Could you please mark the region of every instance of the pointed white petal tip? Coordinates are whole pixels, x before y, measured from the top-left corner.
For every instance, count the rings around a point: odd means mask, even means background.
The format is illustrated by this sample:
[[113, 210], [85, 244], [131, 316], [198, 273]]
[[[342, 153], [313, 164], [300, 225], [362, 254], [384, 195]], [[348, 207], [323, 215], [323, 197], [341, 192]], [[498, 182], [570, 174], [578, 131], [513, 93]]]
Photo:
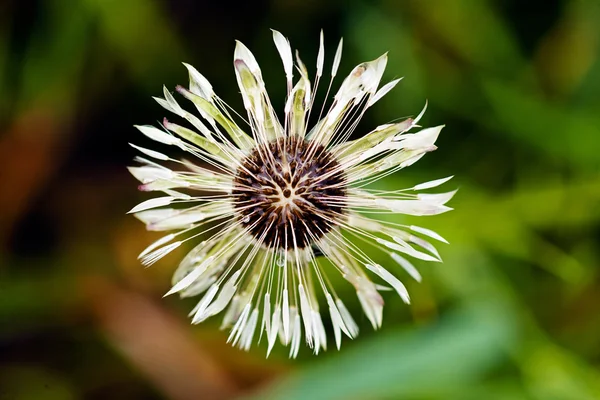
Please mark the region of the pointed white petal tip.
[[391, 253], [391, 255], [392, 259], [398, 263], [410, 276], [418, 282], [420, 283], [422, 281], [422, 277], [418, 270], [416, 269], [412, 263], [411, 263], [405, 258], [396, 253]]
[[244, 61], [250, 70], [254, 73], [260, 73], [260, 69], [258, 64], [254, 56], [248, 48], [240, 41], [236, 40], [236, 44], [234, 52], [234, 60], [240, 60]]
[[141, 147], [131, 143], [129, 143], [129, 145], [137, 150], [150, 157], [160, 160], [164, 161], [169, 160], [169, 157], [164, 154], [157, 151], [152, 150]]
[[290, 82], [293, 76], [293, 61], [292, 50], [290, 46], [289, 41], [278, 31], [272, 29], [273, 35], [273, 40], [282, 60], [284, 68], [285, 73], [287, 78]]
[[336, 51], [332, 68], [332, 70], [331, 74], [332, 78], [336, 76], [340, 63], [342, 54], [343, 42], [343, 38], [341, 38]]
[[189, 74], [190, 80], [190, 90], [196, 94], [208, 100], [214, 96], [214, 92], [212, 86], [208, 80], [191, 65], [187, 63], [183, 62], [182, 64], [187, 68]]
[[448, 244], [450, 243], [447, 240], [437, 233], [429, 229], [417, 226], [412, 225], [411, 224], [410, 229], [414, 231], [425, 235], [442, 242]]
[[191, 285], [206, 271], [207, 267], [211, 264], [214, 259], [214, 256], [210, 256], [199, 265], [193, 269], [172, 287], [163, 297], [179, 292], [185, 289]]
[[388, 270], [377, 264], [373, 265], [369, 264], [365, 264], [366, 268], [373, 272], [393, 287], [394, 289], [406, 304], [410, 304], [410, 298], [408, 292], [406, 288], [402, 282], [388, 271]]
[[323, 30], [321, 30], [320, 35], [319, 45], [319, 49], [317, 57], [317, 69], [316, 74], [317, 78], [321, 77], [323, 72], [324, 58], [324, 37]]
[[177, 241], [158, 249], [151, 252], [142, 257], [141, 260], [142, 264], [146, 267], [150, 266], [174, 250], [179, 247], [182, 243], [181, 241]]
[[159, 239], [146, 248], [146, 249], [139, 254], [138, 259], [141, 259], [149, 253], [155, 249], [167, 243], [172, 240], [175, 236], [174, 234], [169, 234]]
[[454, 175], [448, 177], [435, 180], [419, 184], [413, 187], [412, 190], [417, 191], [431, 188], [439, 186], [447, 182], [452, 179]]
[[146, 136], [151, 139], [168, 145], [174, 145], [179, 144], [179, 140], [167, 132], [161, 130], [155, 127], [148, 125], [134, 125], [135, 129], [136, 128]]
[[379, 89], [371, 98], [367, 104], [367, 107], [370, 107], [378, 101], [393, 89], [403, 78], [399, 78], [397, 79], [392, 81], [388, 83]]
[[171, 204], [176, 198], [169, 196], [165, 197], [160, 197], [147, 200], [139, 204], [126, 213], [129, 214], [138, 212]]

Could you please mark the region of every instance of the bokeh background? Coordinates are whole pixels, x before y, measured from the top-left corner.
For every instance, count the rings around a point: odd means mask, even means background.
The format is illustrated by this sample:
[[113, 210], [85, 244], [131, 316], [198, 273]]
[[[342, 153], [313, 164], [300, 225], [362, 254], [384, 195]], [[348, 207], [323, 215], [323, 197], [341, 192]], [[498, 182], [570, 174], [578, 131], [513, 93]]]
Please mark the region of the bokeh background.
[[[600, 4], [596, 1], [537, 0], [369, 1], [266, 0], [242, 2], [180, 0], [3, 0], [0, 11], [0, 399], [230, 399], [234, 398], [317, 399], [600, 399]], [[425, 278], [420, 285], [406, 280], [414, 303], [407, 307], [392, 293], [385, 294], [384, 327], [375, 333], [354, 302], [348, 302], [362, 330], [358, 338], [316, 357], [304, 348], [295, 362], [280, 347], [266, 360], [264, 343], [247, 353], [228, 347], [216, 320], [192, 327], [186, 315], [195, 302], [163, 297], [181, 253], [173, 254], [146, 270], [137, 262], [137, 254], [157, 237], [125, 212], [148, 195], [136, 191], [137, 182], [125, 171], [135, 153], [126, 143], [151, 144], [131, 125], [157, 123], [167, 114], [150, 98], [161, 94], [163, 86], [188, 85], [183, 60], [196, 66], [230, 105], [242, 107], [231, 64], [235, 38], [245, 42], [257, 56], [275, 104], [282, 108], [285, 92], [284, 74], [268, 28], [282, 30], [313, 73], [320, 29], [324, 29], [329, 66], [340, 35], [346, 41], [340, 74], [389, 50], [386, 80], [402, 76], [406, 78], [365, 116], [361, 132], [394, 119], [418, 114], [427, 98], [430, 105], [422, 125], [446, 124], [435, 152], [380, 184], [402, 188], [453, 174], [457, 176], [445, 187], [459, 187], [452, 212], [417, 222], [444, 235], [452, 244], [440, 247], [443, 265], [415, 261]]]

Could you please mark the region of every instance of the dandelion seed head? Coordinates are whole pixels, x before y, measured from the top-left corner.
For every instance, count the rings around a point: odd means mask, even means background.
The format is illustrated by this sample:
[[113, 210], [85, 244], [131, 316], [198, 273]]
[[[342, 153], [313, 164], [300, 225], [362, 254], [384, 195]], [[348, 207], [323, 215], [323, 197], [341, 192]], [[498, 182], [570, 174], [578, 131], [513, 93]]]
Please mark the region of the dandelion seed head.
[[[266, 91], [260, 67], [250, 50], [240, 42], [236, 42], [233, 67], [247, 116], [242, 126], [231, 114], [237, 114], [215, 92], [207, 79], [190, 64], [184, 64], [189, 73], [189, 87], [176, 86], [176, 96], [164, 87], [163, 98], [155, 98], [160, 105], [180, 119], [177, 123], [164, 119], [161, 127], [136, 125], [143, 135], [163, 146], [171, 146], [187, 153], [185, 159], [175, 160], [165, 152], [132, 145], [145, 156], [134, 158], [140, 165], [128, 168], [144, 192], [162, 193], [133, 207], [130, 211], [152, 231], [170, 231], [143, 250], [138, 258], [147, 267], [186, 245], [194, 246], [177, 266], [168, 295], [200, 298], [190, 314], [192, 323], [200, 323], [223, 312], [222, 329], [230, 329], [227, 341], [247, 351], [256, 339], [265, 341], [268, 356], [278, 341], [289, 348], [289, 357], [296, 357], [303, 341], [316, 354], [327, 349], [328, 330], [332, 330], [336, 346], [339, 350], [343, 334], [353, 339], [359, 334], [359, 326], [332, 283], [331, 275], [341, 275], [356, 292], [357, 302], [375, 330], [382, 325], [384, 298], [393, 290], [406, 304], [411, 300], [403, 279], [423, 280], [420, 272], [406, 257], [441, 263], [441, 255], [428, 238], [447, 243], [441, 235], [427, 228], [393, 222], [375, 214], [433, 215], [452, 210], [446, 205], [456, 192], [419, 193], [442, 185], [452, 177], [437, 179], [407, 188], [397, 188], [385, 191], [370, 189], [372, 183], [410, 166], [432, 150], [443, 126], [416, 130], [426, 107], [414, 117], [395, 123], [382, 125], [350, 141], [363, 114], [397, 85], [399, 79], [380, 86], [388, 55], [358, 65], [343, 79], [330, 104], [314, 105], [320, 80], [326, 77], [324, 39], [320, 33], [315, 82], [311, 83], [307, 68], [282, 34], [273, 30], [273, 40], [284, 66], [287, 90], [283, 121], [279, 121]], [[343, 44], [341, 40], [334, 55], [327, 94], [333, 87], [334, 77], [338, 76]], [[188, 112], [178, 101], [179, 96], [192, 103], [198, 113]], [[362, 242], [371, 242], [369, 253], [363, 249]], [[317, 124], [309, 126], [311, 116], [317, 116]]]

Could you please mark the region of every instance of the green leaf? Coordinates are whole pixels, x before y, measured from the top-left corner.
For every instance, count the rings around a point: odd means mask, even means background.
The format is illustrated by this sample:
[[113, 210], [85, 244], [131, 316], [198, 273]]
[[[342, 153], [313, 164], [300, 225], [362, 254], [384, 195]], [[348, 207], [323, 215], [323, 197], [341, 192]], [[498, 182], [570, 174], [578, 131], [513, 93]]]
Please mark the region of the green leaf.
[[506, 349], [516, 339], [514, 321], [506, 308], [499, 306], [479, 305], [473, 308], [462, 310], [432, 326], [410, 332], [394, 330], [379, 334], [372, 340], [363, 342], [352, 349], [348, 349], [293, 376], [265, 393], [260, 394], [255, 398], [329, 400], [355, 398], [393, 397], [415, 395], [430, 395], [442, 390], [455, 389], [478, 378], [503, 359]]

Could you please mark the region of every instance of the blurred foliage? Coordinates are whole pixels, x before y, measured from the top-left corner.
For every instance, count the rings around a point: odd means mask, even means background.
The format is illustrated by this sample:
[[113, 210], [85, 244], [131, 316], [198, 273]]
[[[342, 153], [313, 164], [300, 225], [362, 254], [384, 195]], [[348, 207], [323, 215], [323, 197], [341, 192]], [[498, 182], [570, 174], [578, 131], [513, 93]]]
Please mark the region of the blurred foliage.
[[[600, 228], [600, 4], [595, 1], [442, 0], [426, 1], [268, 1], [243, 3], [148, 0], [41, 0], [25, 2], [10, 0], [0, 3], [0, 273], [0, 399], [221, 399], [238, 397], [289, 399], [600, 399]], [[452, 244], [441, 249], [444, 265], [417, 263], [424, 275], [423, 283], [406, 282], [414, 301], [409, 307], [387, 294], [383, 332], [373, 333], [365, 318], [359, 318], [361, 336], [315, 358], [305, 348], [294, 362], [280, 348], [265, 360], [264, 343], [246, 354], [228, 347], [216, 321], [192, 327], [186, 317], [191, 302], [160, 298], [167, 289], [177, 254], [144, 271], [135, 256], [155, 237], [124, 213], [142, 197], [124, 168], [134, 156], [126, 142], [145, 142], [130, 126], [160, 120], [164, 113], [149, 97], [188, 79], [181, 62], [192, 63], [211, 80], [221, 97], [235, 106], [240, 106], [231, 61], [235, 38], [250, 46], [261, 64], [275, 104], [283, 105], [284, 77], [268, 28], [280, 29], [300, 51], [310, 69], [316, 56], [319, 30], [324, 27], [330, 63], [339, 35], [346, 39], [341, 71], [390, 51], [387, 79], [404, 76], [402, 83], [366, 115], [362, 130], [419, 111], [427, 98], [429, 106], [423, 125], [447, 124], [434, 152], [412, 167], [377, 184], [391, 189], [453, 174], [459, 191], [452, 204], [456, 211], [418, 223], [441, 232]], [[395, 216], [397, 222], [413, 221]]]

